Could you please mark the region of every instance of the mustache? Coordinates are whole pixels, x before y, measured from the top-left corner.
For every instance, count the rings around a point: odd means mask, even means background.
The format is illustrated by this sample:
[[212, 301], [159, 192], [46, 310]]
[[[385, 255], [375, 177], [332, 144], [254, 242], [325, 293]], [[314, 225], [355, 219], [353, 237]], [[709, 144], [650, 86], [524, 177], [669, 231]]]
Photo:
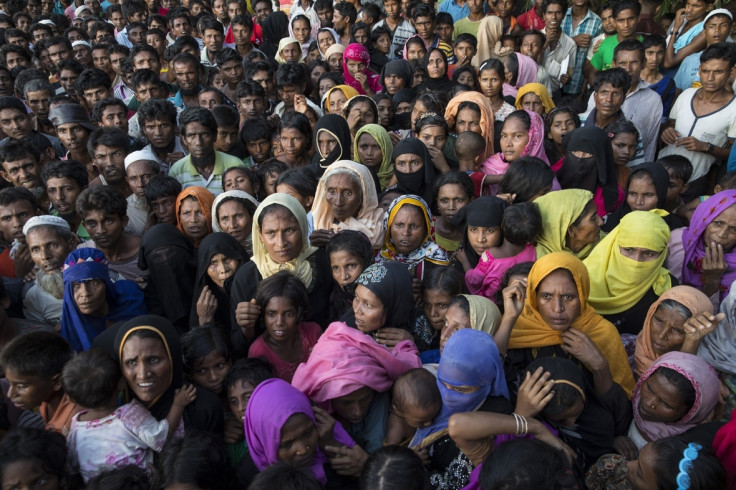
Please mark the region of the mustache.
[[43, 271], [39, 271], [36, 277], [35, 282], [37, 286], [59, 300], [63, 299], [64, 292], [63, 273], [58, 271], [48, 274]]

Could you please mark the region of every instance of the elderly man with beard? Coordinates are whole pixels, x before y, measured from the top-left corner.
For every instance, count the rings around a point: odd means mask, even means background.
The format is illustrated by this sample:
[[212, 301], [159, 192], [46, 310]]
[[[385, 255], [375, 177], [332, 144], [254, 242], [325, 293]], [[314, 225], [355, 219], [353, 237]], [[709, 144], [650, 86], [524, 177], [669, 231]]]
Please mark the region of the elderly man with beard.
[[223, 192], [222, 175], [229, 168], [243, 165], [242, 161], [236, 157], [215, 150], [214, 146], [217, 133], [217, 123], [211, 111], [203, 108], [192, 108], [183, 111], [179, 119], [182, 137], [189, 151], [190, 155], [178, 161], [171, 168], [168, 174], [180, 182], [183, 188], [194, 186], [204, 187], [216, 196]]
[[6, 181], [16, 187], [22, 187], [28, 189], [35, 197], [41, 209], [46, 213], [49, 209], [49, 201], [41, 177], [40, 155], [38, 151], [18, 140], [10, 140], [0, 147], [0, 176]]
[[146, 198], [146, 187], [153, 176], [160, 175], [160, 167], [153, 154], [148, 150], [141, 150], [132, 153], [125, 157], [125, 169], [127, 182], [133, 193], [127, 197], [128, 206], [127, 213], [129, 219], [126, 227], [125, 232], [142, 236], [144, 232], [150, 225], [148, 221], [149, 216]]
[[172, 59], [172, 65], [175, 76], [176, 85], [179, 87], [179, 91], [172, 97], [167, 99], [178, 107], [190, 108], [199, 106], [197, 94], [204, 88], [201, 86], [202, 70], [202, 66], [199, 60], [193, 54], [182, 52]]
[[88, 185], [88, 175], [84, 167], [78, 162], [72, 160], [51, 162], [44, 166], [41, 175], [46, 188], [46, 192], [51, 202], [52, 209], [50, 214], [61, 217], [69, 224], [71, 230], [75, 230], [78, 237], [82, 240], [89, 240], [90, 236], [82, 224], [81, 219], [76, 210], [75, 203], [78, 196]]
[[33, 262], [37, 268], [37, 273], [34, 281], [27, 283], [30, 287], [25, 291], [23, 298], [23, 310], [25, 318], [31, 321], [45, 323], [59, 332], [64, 290], [62, 268], [65, 258], [74, 248], [76, 241], [67, 221], [59, 217], [45, 215], [31, 218], [26, 223], [23, 229]]
[[114, 187], [122, 193], [125, 197], [129, 196], [132, 192], [126, 180], [124, 164], [125, 157], [130, 153], [130, 141], [127, 133], [120, 129], [103, 127], [93, 131], [88, 140], [88, 150], [92, 158], [93, 163], [99, 175], [90, 182], [90, 186], [106, 185]]

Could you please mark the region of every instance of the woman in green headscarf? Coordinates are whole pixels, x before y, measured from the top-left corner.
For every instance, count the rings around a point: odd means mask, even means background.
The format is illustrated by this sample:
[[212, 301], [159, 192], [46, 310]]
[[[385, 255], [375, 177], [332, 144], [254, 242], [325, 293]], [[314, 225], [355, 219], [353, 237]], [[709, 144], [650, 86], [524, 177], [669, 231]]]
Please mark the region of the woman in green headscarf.
[[600, 240], [600, 230], [603, 222], [597, 213], [597, 208], [590, 191], [579, 189], [566, 189], [549, 193], [534, 200], [538, 207], [542, 218], [542, 232], [538, 238], [536, 249], [537, 259], [545, 255], [556, 252], [569, 252], [581, 260], [586, 258]]
[[353, 148], [354, 160], [368, 167], [373, 175], [377, 176], [380, 186], [380, 190], [383, 190], [387, 185], [393, 174], [393, 165], [392, 161], [393, 145], [387, 131], [380, 124], [367, 124], [358, 130], [355, 137]]

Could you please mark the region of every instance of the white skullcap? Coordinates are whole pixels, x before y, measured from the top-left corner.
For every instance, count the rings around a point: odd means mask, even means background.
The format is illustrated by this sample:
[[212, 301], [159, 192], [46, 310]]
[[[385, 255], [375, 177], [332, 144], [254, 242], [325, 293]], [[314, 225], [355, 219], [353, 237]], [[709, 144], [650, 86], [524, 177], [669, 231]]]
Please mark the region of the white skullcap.
[[45, 19], [38, 22], [41, 24], [49, 25], [53, 26], [57, 26], [56, 25], [54, 22], [49, 19]]
[[88, 41], [82, 40], [77, 40], [72, 43], [72, 47], [75, 47], [79, 45], [83, 45], [91, 49], [91, 45]]
[[79, 17], [82, 12], [87, 11], [91, 11], [88, 6], [83, 5], [78, 7], [77, 7], [74, 12], [75, 13], [75, 17]]
[[731, 12], [727, 9], [723, 8], [719, 8], [719, 9], [712, 10], [712, 11], [708, 13], [704, 20], [704, 24], [712, 17], [716, 15], [724, 15], [728, 17], [729, 19], [733, 20], [733, 16]]
[[143, 150], [135, 151], [127, 155], [124, 160], [124, 164], [126, 171], [132, 163], [139, 161], [145, 161], [158, 162], [155, 156], [150, 149], [145, 149]]
[[29, 219], [25, 224], [23, 228], [23, 234], [27, 235], [30, 230], [36, 227], [43, 226], [54, 226], [65, 229], [68, 231], [71, 231], [69, 225], [66, 220], [56, 216], [46, 215], [39, 216], [35, 216]]

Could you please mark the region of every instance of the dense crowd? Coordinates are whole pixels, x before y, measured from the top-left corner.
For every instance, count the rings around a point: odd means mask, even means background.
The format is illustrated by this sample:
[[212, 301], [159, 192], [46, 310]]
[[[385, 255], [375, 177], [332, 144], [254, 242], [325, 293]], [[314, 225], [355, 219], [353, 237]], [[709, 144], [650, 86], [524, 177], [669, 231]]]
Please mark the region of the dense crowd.
[[0, 0], [0, 429], [0, 489], [14, 489], [470, 489], [736, 489], [736, 239], [736, 45], [732, 39], [733, 13], [711, 1], [589, 0], [446, 0], [439, 2], [384, 0], [166, 0]]

